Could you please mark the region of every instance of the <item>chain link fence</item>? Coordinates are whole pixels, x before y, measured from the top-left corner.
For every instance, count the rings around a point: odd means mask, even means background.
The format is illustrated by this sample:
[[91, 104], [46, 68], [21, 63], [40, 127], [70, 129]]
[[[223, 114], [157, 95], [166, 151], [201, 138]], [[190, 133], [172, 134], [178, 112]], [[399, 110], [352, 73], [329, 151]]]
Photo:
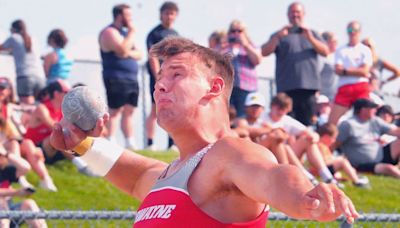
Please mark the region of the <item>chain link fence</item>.
[[[137, 213], [130, 211], [68, 211], [64, 210], [58, 211], [53, 211], [43, 211], [39, 212], [21, 211], [0, 211], [0, 219], [9, 219], [13, 225], [13, 227], [27, 227], [27, 225], [23, 223], [24, 220], [35, 219], [45, 219], [49, 227], [131, 227]], [[400, 227], [400, 214], [380, 213], [366, 213], [361, 215], [354, 225], [347, 224], [342, 217], [338, 218], [336, 222], [325, 223], [321, 223], [309, 221], [301, 221], [290, 218], [284, 214], [279, 212], [270, 212], [268, 226], [271, 227], [354, 227]], [[187, 227], [191, 227], [189, 223]]]

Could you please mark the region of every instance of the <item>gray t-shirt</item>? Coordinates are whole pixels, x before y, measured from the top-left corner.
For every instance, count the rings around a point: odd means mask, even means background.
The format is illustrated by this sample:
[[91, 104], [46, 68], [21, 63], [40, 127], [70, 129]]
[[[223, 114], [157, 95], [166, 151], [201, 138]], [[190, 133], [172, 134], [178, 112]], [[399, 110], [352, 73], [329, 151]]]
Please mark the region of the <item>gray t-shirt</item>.
[[338, 127], [339, 131], [338, 136], [336, 140], [342, 143], [341, 147], [342, 151], [350, 161], [352, 165], [356, 167], [361, 164], [372, 163], [378, 163], [382, 161], [383, 157], [383, 152], [382, 147], [379, 142], [380, 136], [388, 132], [392, 129], [392, 125], [388, 124], [378, 117], [373, 117], [371, 120], [362, 122], [360, 119], [355, 116], [349, 119], [342, 122]]
[[27, 52], [25, 48], [23, 39], [20, 34], [14, 33], [3, 43], [3, 48], [10, 49], [15, 61], [16, 71], [17, 77], [25, 76], [32, 77], [39, 77], [44, 78], [44, 72], [43, 67], [40, 60], [39, 55], [36, 54], [34, 49], [32, 48], [31, 52]]
[[[283, 92], [296, 89], [301, 89], [320, 90], [320, 80], [318, 58], [318, 54], [315, 50], [312, 45], [302, 34], [296, 33], [291, 33], [280, 40], [276, 49], [275, 48], [276, 60], [276, 76], [277, 92]], [[322, 41], [321, 35], [312, 30], [313, 36]]]

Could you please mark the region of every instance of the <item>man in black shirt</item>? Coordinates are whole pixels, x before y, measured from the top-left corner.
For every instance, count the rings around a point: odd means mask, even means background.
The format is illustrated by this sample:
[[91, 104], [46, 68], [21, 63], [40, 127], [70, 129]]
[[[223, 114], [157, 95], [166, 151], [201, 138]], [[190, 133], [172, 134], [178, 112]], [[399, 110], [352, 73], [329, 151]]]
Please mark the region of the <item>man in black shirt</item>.
[[[146, 43], [148, 51], [155, 44], [159, 42], [165, 38], [169, 36], [178, 36], [178, 33], [172, 28], [179, 11], [178, 6], [173, 2], [165, 2], [160, 9], [160, 17], [161, 23], [152, 30], [147, 37]], [[154, 92], [155, 78], [160, 69], [160, 63], [159, 59], [150, 57], [147, 63], [147, 69], [150, 76], [150, 92], [152, 100], [152, 105], [151, 112], [146, 121], [146, 125], [147, 145], [149, 150], [155, 150], [153, 143], [153, 139], [154, 135], [156, 120], [155, 103], [153, 93]], [[168, 145], [168, 149], [174, 144], [172, 139], [169, 136]]]

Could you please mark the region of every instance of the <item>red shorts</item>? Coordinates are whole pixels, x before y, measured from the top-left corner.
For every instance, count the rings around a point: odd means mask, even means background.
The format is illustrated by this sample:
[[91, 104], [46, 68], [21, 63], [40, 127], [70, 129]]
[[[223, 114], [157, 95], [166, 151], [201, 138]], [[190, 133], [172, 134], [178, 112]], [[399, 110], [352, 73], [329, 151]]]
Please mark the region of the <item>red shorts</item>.
[[370, 91], [369, 84], [368, 82], [364, 82], [360, 83], [352, 84], [342, 86], [339, 88], [337, 93], [335, 97], [335, 104], [346, 107], [351, 107], [354, 102], [358, 99], [362, 98], [366, 98], [369, 99], [369, 95]]

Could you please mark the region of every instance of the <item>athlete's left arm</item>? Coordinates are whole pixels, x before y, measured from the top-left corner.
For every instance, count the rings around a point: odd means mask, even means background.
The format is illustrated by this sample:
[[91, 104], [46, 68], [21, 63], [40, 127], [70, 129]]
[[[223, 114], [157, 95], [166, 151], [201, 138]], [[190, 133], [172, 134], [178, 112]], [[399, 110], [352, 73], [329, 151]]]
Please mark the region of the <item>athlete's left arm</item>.
[[320, 221], [332, 221], [342, 214], [346, 216], [349, 222], [352, 222], [358, 215], [350, 199], [340, 190], [336, 186], [332, 185], [321, 184], [313, 188], [312, 185], [297, 167], [289, 165], [278, 165], [276, 160], [272, 153], [261, 146], [245, 140], [234, 139], [236, 140], [228, 140], [220, 147], [225, 147], [224, 151], [230, 151], [229, 162], [225, 163], [225, 171], [229, 176], [231, 182], [236, 186], [248, 197], [259, 202], [268, 204], [292, 217], [300, 219], [312, 219]]

